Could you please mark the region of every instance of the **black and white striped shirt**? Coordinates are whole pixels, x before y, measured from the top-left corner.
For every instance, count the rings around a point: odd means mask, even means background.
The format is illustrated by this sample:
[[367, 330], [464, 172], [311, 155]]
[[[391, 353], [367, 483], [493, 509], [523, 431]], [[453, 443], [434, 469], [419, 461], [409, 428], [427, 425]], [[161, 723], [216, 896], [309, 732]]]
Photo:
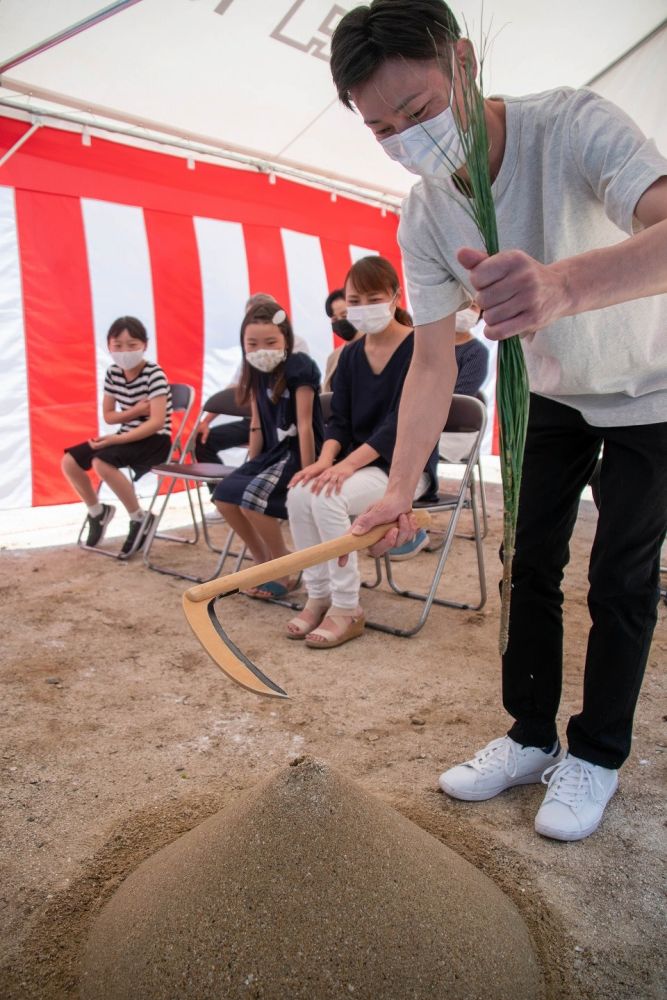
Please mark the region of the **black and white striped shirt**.
[[[164, 426], [155, 433], [171, 435], [172, 404], [170, 387], [164, 372], [157, 363], [146, 361], [141, 371], [133, 380], [128, 382], [123, 369], [114, 364], [107, 369], [104, 386], [104, 392], [112, 396], [118, 404], [120, 411], [128, 409], [144, 398], [150, 400], [166, 394], [167, 400]], [[121, 425], [119, 433], [139, 427], [149, 417], [137, 417]]]

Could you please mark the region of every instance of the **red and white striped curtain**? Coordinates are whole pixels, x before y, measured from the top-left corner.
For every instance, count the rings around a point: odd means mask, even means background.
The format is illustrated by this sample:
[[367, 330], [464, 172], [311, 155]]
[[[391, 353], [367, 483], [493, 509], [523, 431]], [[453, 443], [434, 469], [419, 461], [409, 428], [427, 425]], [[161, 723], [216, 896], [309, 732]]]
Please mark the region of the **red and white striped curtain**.
[[[381, 253], [401, 269], [396, 237], [397, 218], [372, 207], [278, 178], [274, 185], [267, 176], [199, 161], [191, 171], [183, 158], [96, 139], [84, 147], [80, 134], [42, 127], [0, 168], [0, 508], [63, 503], [75, 499], [59, 471], [63, 448], [101, 431], [101, 398], [104, 372], [109, 362], [105, 333], [117, 315], [137, 315], [149, 330], [148, 356], [159, 361], [171, 382], [187, 382], [197, 389], [197, 404], [230, 381], [240, 358], [239, 331], [246, 297], [258, 291], [270, 292], [289, 311], [296, 333], [306, 339], [321, 369], [334, 342], [323, 304], [329, 289], [340, 286], [352, 261], [368, 253]], [[10, 148], [30, 126], [0, 116], [0, 154]]]

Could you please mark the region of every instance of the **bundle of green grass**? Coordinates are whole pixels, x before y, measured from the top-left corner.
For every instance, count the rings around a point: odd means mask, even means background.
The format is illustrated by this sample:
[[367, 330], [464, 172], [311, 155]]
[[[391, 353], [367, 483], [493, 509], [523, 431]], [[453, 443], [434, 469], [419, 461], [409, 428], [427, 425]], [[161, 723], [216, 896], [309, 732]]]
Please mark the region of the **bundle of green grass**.
[[530, 936], [516, 907], [487, 877], [427, 833], [326, 765], [306, 758], [289, 766], [143, 863], [121, 886], [98, 916], [87, 942], [80, 987], [83, 1000], [187, 1000], [234, 1000], [240, 998], [330, 1000], [353, 996], [357, 1000], [432, 1000], [435, 996], [456, 1000], [539, 1000], [545, 992]]

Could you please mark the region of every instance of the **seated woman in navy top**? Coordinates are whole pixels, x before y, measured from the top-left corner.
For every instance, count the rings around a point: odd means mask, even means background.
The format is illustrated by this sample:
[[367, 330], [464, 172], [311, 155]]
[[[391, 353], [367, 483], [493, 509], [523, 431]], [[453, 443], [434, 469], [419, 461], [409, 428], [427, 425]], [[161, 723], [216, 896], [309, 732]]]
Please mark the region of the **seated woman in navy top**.
[[[240, 535], [258, 564], [288, 554], [281, 530], [281, 522], [287, 519], [286, 498], [288, 484], [298, 470], [312, 465], [322, 445], [324, 427], [319, 396], [320, 372], [314, 361], [304, 353], [293, 353], [294, 335], [286, 312], [276, 303], [259, 303], [247, 312], [241, 325], [241, 344], [243, 353], [242, 374], [237, 395], [240, 403], [250, 402], [251, 413], [248, 460], [217, 486], [212, 497], [216, 506], [230, 526]], [[251, 592], [251, 596], [267, 599], [284, 596], [294, 586], [296, 581], [284, 579], [270, 582]]]
[[[287, 502], [291, 533], [298, 549], [337, 537], [349, 530], [351, 519], [385, 494], [396, 437], [399, 399], [412, 356], [414, 335], [409, 315], [397, 305], [400, 294], [398, 275], [389, 261], [375, 255], [356, 261], [344, 282], [349, 320], [365, 336], [343, 347], [333, 381], [332, 410], [320, 459], [293, 475]], [[303, 576], [309, 598], [302, 612], [287, 624], [288, 638], [303, 639], [313, 648], [330, 648], [363, 634], [365, 619], [359, 600], [360, 577], [354, 553], [343, 567], [333, 561], [305, 570]], [[415, 498], [437, 492], [437, 454], [434, 450], [419, 483]], [[413, 552], [426, 543], [426, 535], [422, 533]]]

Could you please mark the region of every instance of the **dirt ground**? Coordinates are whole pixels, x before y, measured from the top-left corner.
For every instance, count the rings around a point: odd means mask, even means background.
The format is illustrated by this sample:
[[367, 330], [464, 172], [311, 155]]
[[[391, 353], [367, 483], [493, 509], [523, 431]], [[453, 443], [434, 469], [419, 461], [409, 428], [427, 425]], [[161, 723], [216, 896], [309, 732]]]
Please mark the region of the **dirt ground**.
[[[7, 1000], [77, 998], [80, 951], [92, 919], [116, 887], [140, 862], [295, 757], [306, 753], [332, 764], [483, 870], [513, 899], [525, 917], [543, 966], [549, 999], [654, 1000], [665, 997], [665, 766], [667, 754], [664, 666], [667, 659], [666, 611], [663, 604], [636, 717], [634, 749], [600, 830], [586, 841], [567, 845], [538, 838], [531, 825], [543, 791], [537, 786], [519, 787], [485, 803], [457, 803], [437, 792], [437, 774], [504, 732], [508, 722], [500, 704], [497, 648], [500, 490], [490, 486], [491, 531], [485, 542], [490, 599], [481, 613], [435, 607], [422, 633], [408, 640], [371, 632], [338, 650], [314, 651], [281, 636], [289, 611], [237, 596], [227, 605], [236, 643], [291, 695], [288, 701], [261, 699], [232, 684], [206, 656], [185, 624], [179, 601], [185, 582], [147, 571], [140, 561], [124, 564], [86, 554], [70, 544], [51, 549], [2, 552], [2, 699], [0, 893], [0, 995]], [[583, 500], [565, 582], [566, 656], [560, 729], [580, 704], [583, 654], [589, 621], [586, 605], [587, 556], [597, 519], [593, 505]], [[475, 597], [474, 543], [457, 538], [442, 588], [447, 597]], [[383, 591], [367, 592], [362, 598], [371, 618], [409, 623], [417, 606]], [[425, 553], [396, 569], [400, 579], [418, 585], [437, 556]], [[186, 566], [204, 565], [205, 553], [163, 543], [159, 552]], [[363, 556], [362, 571], [370, 579], [373, 563]]]

